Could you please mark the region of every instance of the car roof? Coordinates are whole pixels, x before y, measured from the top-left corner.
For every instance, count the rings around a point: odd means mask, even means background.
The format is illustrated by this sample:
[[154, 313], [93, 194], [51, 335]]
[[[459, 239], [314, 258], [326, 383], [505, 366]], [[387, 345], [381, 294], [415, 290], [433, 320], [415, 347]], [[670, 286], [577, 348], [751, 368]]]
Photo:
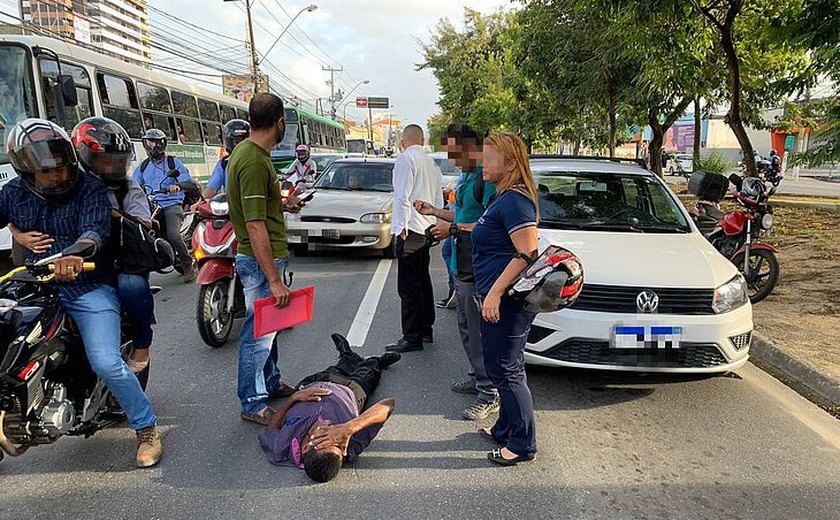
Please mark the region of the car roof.
[[379, 163], [384, 164], [395, 164], [395, 159], [391, 158], [369, 157], [365, 156], [363, 157], [350, 157], [339, 159], [333, 162], [332, 165], [345, 164], [374, 163], [375, 164]]
[[627, 175], [654, 175], [644, 165], [643, 160], [625, 159], [602, 157], [543, 155], [531, 155], [530, 162], [532, 172], [537, 174], [554, 172], [555, 173], [565, 172], [608, 173]]

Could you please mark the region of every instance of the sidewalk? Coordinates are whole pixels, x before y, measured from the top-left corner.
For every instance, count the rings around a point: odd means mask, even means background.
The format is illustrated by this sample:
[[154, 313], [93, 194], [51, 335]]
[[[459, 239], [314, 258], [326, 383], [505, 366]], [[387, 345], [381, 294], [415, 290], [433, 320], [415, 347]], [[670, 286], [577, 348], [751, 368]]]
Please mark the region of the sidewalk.
[[[803, 196], [812, 197], [835, 198], [840, 199], [840, 182], [830, 182], [827, 180], [820, 180], [817, 178], [800, 176], [800, 178], [795, 180], [791, 178], [785, 177], [780, 184], [776, 194], [780, 195]], [[686, 179], [680, 176], [666, 176], [664, 179], [670, 184], [674, 186], [684, 186], [687, 184]]]

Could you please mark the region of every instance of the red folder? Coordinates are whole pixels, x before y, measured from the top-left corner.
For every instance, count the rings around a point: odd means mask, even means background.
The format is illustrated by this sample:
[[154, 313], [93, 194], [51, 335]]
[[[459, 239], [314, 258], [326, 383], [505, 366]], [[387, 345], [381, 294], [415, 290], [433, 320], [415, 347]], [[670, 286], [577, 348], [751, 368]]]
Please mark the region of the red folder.
[[286, 308], [279, 308], [275, 306], [276, 299], [272, 296], [254, 301], [255, 322], [254, 327], [254, 336], [257, 337], [288, 328], [310, 321], [313, 315], [315, 286], [309, 286], [291, 292], [291, 302]]

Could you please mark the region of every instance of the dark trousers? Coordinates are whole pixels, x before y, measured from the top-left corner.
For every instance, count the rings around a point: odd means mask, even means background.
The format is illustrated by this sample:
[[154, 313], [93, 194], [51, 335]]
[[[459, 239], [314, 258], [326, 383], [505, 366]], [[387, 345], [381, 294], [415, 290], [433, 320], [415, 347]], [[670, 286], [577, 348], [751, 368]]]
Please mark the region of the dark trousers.
[[163, 209], [166, 239], [172, 246], [177, 257], [177, 260], [184, 269], [191, 265], [192, 259], [189, 253], [186, 245], [180, 235], [180, 229], [183, 219], [183, 209], [180, 204], [176, 204]]
[[380, 382], [382, 369], [379, 357], [363, 358], [354, 352], [348, 352], [341, 355], [337, 364], [317, 373], [304, 378], [296, 387], [300, 389], [314, 382], [330, 382], [347, 386], [353, 393], [356, 398], [360, 412], [364, 407], [367, 399], [375, 390]]
[[485, 368], [490, 379], [499, 392], [500, 400], [500, 415], [492, 430], [493, 436], [511, 451], [520, 456], [530, 457], [536, 454], [536, 435], [533, 402], [525, 371], [524, 350], [529, 330], [535, 317], [534, 313], [522, 310], [520, 306], [505, 295], [500, 303], [500, 319], [498, 323], [492, 323], [482, 320], [481, 329]]
[[398, 259], [398, 291], [401, 301], [402, 327], [403, 337], [408, 342], [420, 344], [424, 335], [431, 334], [435, 318], [434, 296], [430, 272], [430, 252], [424, 235], [410, 231], [406, 239], [396, 237], [396, 251]]

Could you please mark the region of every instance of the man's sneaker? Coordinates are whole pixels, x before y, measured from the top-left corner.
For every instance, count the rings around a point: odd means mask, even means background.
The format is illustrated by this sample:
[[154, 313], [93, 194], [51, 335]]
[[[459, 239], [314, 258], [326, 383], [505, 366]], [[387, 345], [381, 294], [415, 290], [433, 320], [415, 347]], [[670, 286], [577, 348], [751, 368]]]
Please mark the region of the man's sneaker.
[[456, 382], [451, 385], [451, 390], [456, 393], [465, 394], [478, 395], [479, 391], [476, 389], [475, 382], [471, 379], [462, 381]]
[[136, 463], [137, 467], [144, 468], [156, 465], [160, 460], [163, 453], [163, 449], [160, 435], [156, 425], [142, 429], [136, 432], [138, 443], [136, 458]]
[[451, 290], [447, 297], [435, 302], [436, 307], [440, 308], [449, 309], [455, 309], [456, 305], [457, 297], [456, 292], [453, 290]]
[[188, 265], [190, 266], [184, 268], [183, 281], [184, 283], [188, 283], [193, 282], [196, 278], [196, 270], [193, 264]]
[[501, 407], [498, 400], [489, 402], [478, 400], [463, 411], [463, 417], [467, 420], [475, 421], [484, 419], [493, 414], [497, 413]]

